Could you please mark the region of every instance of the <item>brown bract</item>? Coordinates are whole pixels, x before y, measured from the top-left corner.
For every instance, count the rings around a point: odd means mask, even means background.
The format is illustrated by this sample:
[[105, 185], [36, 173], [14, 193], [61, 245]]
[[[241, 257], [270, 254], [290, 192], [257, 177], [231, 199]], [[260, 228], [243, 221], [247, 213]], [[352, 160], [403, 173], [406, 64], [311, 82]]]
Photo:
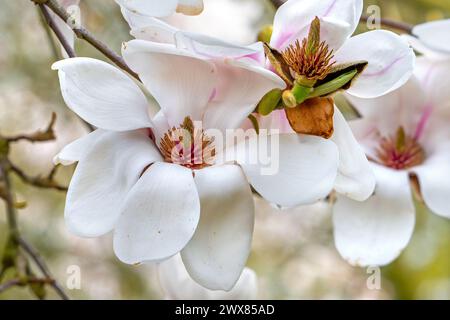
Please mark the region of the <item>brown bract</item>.
[[286, 108], [285, 111], [291, 127], [296, 133], [319, 136], [328, 139], [333, 135], [334, 129], [333, 125], [334, 107], [334, 102], [332, 98], [314, 98], [308, 100], [294, 108]]

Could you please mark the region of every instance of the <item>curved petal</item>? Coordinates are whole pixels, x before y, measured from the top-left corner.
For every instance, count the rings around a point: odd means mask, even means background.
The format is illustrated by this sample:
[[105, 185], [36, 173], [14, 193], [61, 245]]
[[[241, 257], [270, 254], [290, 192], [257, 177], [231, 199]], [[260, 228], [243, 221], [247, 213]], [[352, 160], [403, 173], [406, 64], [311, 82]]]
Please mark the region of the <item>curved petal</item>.
[[148, 16], [153, 17], [167, 17], [171, 15], [176, 11], [178, 4], [178, 0], [166, 0], [162, 1], [158, 0], [115, 0], [121, 7], [124, 7], [130, 11], [135, 12], [139, 14]]
[[122, 207], [122, 213], [114, 231], [114, 251], [117, 257], [123, 262], [129, 264], [164, 260], [176, 254], [183, 249], [192, 237], [197, 227], [200, 215], [200, 203], [191, 170], [177, 165], [161, 162], [153, 164], [142, 176], [129, 193]]
[[188, 272], [195, 281], [204, 287], [213, 290], [231, 290], [238, 280], [244, 268], [250, 252], [254, 222], [254, 204], [251, 190], [241, 169], [234, 165], [217, 166], [195, 171], [195, 181], [200, 198], [201, 208], [201, 216], [199, 224], [194, 236], [181, 253], [182, 258]]
[[137, 85], [127, 76], [123, 72], [112, 66], [102, 61], [89, 58], [72, 58], [59, 61], [52, 65], [52, 69], [58, 70], [62, 95], [68, 107], [88, 122], [99, 128], [114, 131], [125, 131], [143, 128], [151, 127], [151, 122], [148, 113], [148, 102], [144, 95]]
[[104, 134], [107, 134], [108, 132], [101, 129], [98, 129], [78, 139], [65, 146], [54, 158], [53, 161], [54, 165], [60, 164], [66, 166], [71, 165], [80, 160], [97, 140]]
[[161, 263], [158, 268], [159, 281], [166, 299], [185, 300], [254, 300], [257, 296], [257, 278], [255, 272], [249, 268], [245, 268], [240, 278], [234, 288], [230, 292], [222, 291], [212, 291], [201, 286], [191, 279], [185, 268], [180, 255], [174, 257]]
[[[236, 150], [227, 150], [227, 159], [234, 158], [241, 165], [249, 181], [259, 194], [268, 201], [284, 207], [292, 207], [303, 204], [310, 204], [327, 196], [333, 187], [337, 173], [338, 161], [338, 150], [334, 142], [318, 137], [293, 134], [265, 135], [261, 133], [257, 136], [253, 136], [237, 145]], [[229, 154], [234, 151], [234, 155]]]
[[[329, 40], [335, 42], [334, 37], [347, 39], [354, 31], [359, 23], [359, 19], [362, 13], [363, 0], [327, 0], [319, 1], [297, 0], [290, 0], [281, 6], [275, 15], [273, 31], [271, 42], [272, 47], [282, 50], [289, 44], [297, 39], [301, 41], [307, 34], [311, 23], [315, 17], [319, 17], [323, 26], [325, 27], [321, 33], [322, 40]], [[339, 28], [341, 33], [335, 33], [333, 29], [325, 26], [327, 25], [331, 27], [334, 23], [337, 27], [346, 25], [346, 28]], [[330, 47], [336, 49], [341, 46], [336, 44]]]
[[407, 82], [412, 75], [415, 63], [415, 56], [413, 51], [408, 44], [406, 40], [392, 32], [383, 30], [375, 30], [358, 35], [351, 38], [336, 52], [335, 58], [338, 63], [345, 63], [357, 61], [366, 61], [369, 63], [367, 67], [347, 92], [355, 96], [363, 98], [372, 98], [384, 95], [400, 87]]
[[192, 53], [201, 56], [211, 58], [238, 58], [259, 53], [256, 49], [251, 46], [240, 46], [226, 42], [216, 38], [196, 33], [179, 31], [175, 35], [175, 41], [178, 48], [187, 50]]
[[228, 60], [224, 63], [215, 63], [218, 71], [219, 80], [214, 97], [209, 104], [204, 116], [203, 120], [205, 128], [212, 128], [222, 130], [238, 128], [242, 123], [255, 108], [257, 104], [266, 93], [275, 88], [285, 88], [285, 82], [272, 72], [256, 65], [245, 63], [241, 61]]
[[339, 150], [339, 164], [338, 173], [334, 187], [337, 192], [357, 201], [363, 201], [371, 196], [375, 188], [375, 178], [372, 169], [366, 156], [353, 134], [344, 117], [337, 107], [335, 107], [334, 120], [334, 126], [335, 130], [331, 140], [335, 142]]
[[128, 18], [133, 25], [130, 33], [137, 39], [162, 43], [175, 44], [175, 35], [178, 30], [170, 25], [158, 19], [152, 18], [144, 18], [144, 19], [140, 16], [136, 17], [132, 16], [131, 18]]
[[145, 133], [141, 132], [128, 132], [124, 133], [112, 132], [105, 132], [100, 135], [89, 147], [81, 157], [70, 184], [66, 200], [65, 217], [68, 228], [74, 233], [83, 237], [95, 237], [105, 234], [113, 229], [120, 214], [120, 208], [128, 192], [138, 180], [140, 175], [148, 165], [161, 159], [158, 151]]
[[422, 43], [429, 48], [439, 53], [446, 54], [450, 56], [450, 43], [448, 40], [448, 36], [450, 33], [450, 19], [442, 20], [430, 22], [422, 24], [415, 26], [412, 32], [415, 36], [417, 36]]
[[377, 181], [376, 194], [364, 202], [358, 202], [339, 195], [334, 208], [333, 220], [335, 244], [341, 256], [351, 264], [357, 266], [382, 266], [390, 263], [399, 256], [402, 251], [408, 244], [414, 230], [415, 218], [415, 209], [410, 189], [408, 173], [404, 171], [396, 171], [374, 165], [374, 169]]
[[450, 144], [441, 145], [442, 149], [428, 160], [422, 165], [413, 169], [413, 171], [418, 175], [420, 186], [422, 196], [429, 209], [438, 215], [446, 218], [450, 218], [450, 200], [449, 202], [450, 192]]
[[210, 62], [193, 57], [182, 51], [175, 48], [171, 45], [155, 43], [141, 40], [133, 40], [123, 45], [123, 55], [127, 63], [140, 77], [150, 92], [159, 103], [171, 126], [179, 126], [187, 115], [194, 121], [202, 119], [204, 111], [216, 85], [217, 81], [217, 71], [214, 65]]

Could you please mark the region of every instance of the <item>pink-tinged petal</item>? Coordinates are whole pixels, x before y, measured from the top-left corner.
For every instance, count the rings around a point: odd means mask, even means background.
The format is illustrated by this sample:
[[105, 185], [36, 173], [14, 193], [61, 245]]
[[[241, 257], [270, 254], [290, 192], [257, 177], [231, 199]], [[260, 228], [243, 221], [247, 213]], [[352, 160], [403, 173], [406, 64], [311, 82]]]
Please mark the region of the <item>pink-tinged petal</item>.
[[241, 276], [236, 284], [231, 291], [217, 291], [206, 289], [194, 281], [187, 272], [180, 256], [180, 254], [162, 263], [158, 267], [159, 282], [164, 293], [166, 299], [177, 300], [253, 300], [257, 298], [258, 285], [257, 282], [257, 277], [254, 271], [246, 267]]
[[66, 201], [65, 216], [66, 223], [70, 231], [77, 235], [84, 237], [95, 237], [105, 234], [113, 229], [120, 215], [120, 209], [128, 192], [138, 180], [144, 169], [150, 164], [161, 159], [157, 149], [145, 133], [140, 131], [132, 132], [102, 132], [88, 147], [80, 156], [79, 162], [69, 187]]
[[266, 93], [275, 88], [285, 88], [285, 82], [272, 72], [262, 67], [253, 64], [245, 63], [242, 61], [226, 60], [225, 63], [216, 62], [219, 80], [214, 97], [208, 106], [203, 119], [205, 128], [209, 129], [212, 128], [222, 130], [224, 133], [226, 129], [234, 129], [240, 127], [249, 114], [253, 112], [257, 104]]
[[73, 58], [59, 61], [53, 64], [52, 68], [58, 71], [62, 95], [68, 107], [86, 121], [99, 128], [114, 131], [124, 131], [151, 127], [151, 122], [148, 113], [148, 109], [149, 105], [145, 96], [137, 85], [126, 75], [121, 71], [114, 67], [102, 61], [89, 58]]
[[445, 20], [440, 20], [426, 23], [415, 26], [412, 32], [426, 47], [438, 53], [447, 55], [450, 59], [450, 42], [448, 41], [450, 32], [450, 19]]
[[404, 171], [396, 171], [374, 165], [374, 169], [377, 182], [375, 194], [365, 202], [358, 202], [342, 196], [338, 196], [334, 209], [333, 219], [335, 244], [341, 256], [351, 264], [357, 266], [384, 266], [396, 259], [409, 242], [413, 232], [415, 223], [415, 209], [410, 188], [408, 173]]
[[294, 134], [267, 135], [259, 134], [251, 137], [243, 141], [234, 148], [228, 148], [227, 153], [227, 159], [235, 159], [242, 167], [249, 181], [258, 193], [269, 202], [285, 207], [293, 207], [299, 205], [313, 203], [327, 196], [333, 188], [337, 172], [338, 162], [338, 149], [332, 141], [317, 137]]
[[337, 192], [357, 201], [363, 201], [371, 196], [375, 188], [375, 178], [371, 167], [363, 150], [355, 138], [345, 119], [339, 110], [335, 107], [334, 120], [334, 126], [335, 130], [331, 140], [335, 142], [339, 150], [339, 164], [338, 173], [334, 187]]
[[[302, 40], [307, 34], [310, 25], [315, 17], [319, 17], [324, 27], [324, 31], [321, 35], [323, 39], [333, 42], [337, 41], [332, 37], [343, 38], [347, 38], [353, 33], [357, 26], [362, 12], [362, 0], [327, 0], [319, 1], [297, 0], [290, 0], [280, 7], [275, 15], [273, 35], [271, 41], [271, 46], [281, 50], [297, 39]], [[330, 27], [334, 24], [340, 31], [335, 33]], [[331, 47], [337, 49], [340, 45], [336, 43]]]
[[335, 58], [338, 63], [345, 63], [357, 61], [366, 61], [369, 63], [367, 67], [347, 92], [352, 95], [362, 98], [375, 98], [386, 94], [400, 87], [407, 82], [412, 75], [415, 63], [415, 56], [412, 49], [404, 39], [392, 32], [383, 30], [375, 30], [358, 35], [351, 38], [336, 52]]
[[433, 155], [422, 165], [412, 169], [418, 175], [422, 196], [428, 208], [436, 214], [446, 218], [450, 218], [450, 149], [450, 144], [447, 139], [447, 143], [441, 143], [440, 150]]
[[162, 1], [158, 0], [115, 0], [120, 6], [125, 8], [132, 12], [151, 17], [166, 17], [172, 15], [176, 11], [178, 4], [178, 0], [166, 0]]
[[198, 225], [200, 214], [200, 204], [198, 195], [191, 170], [177, 165], [159, 162], [150, 166], [130, 191], [122, 206], [122, 214], [116, 225], [114, 233], [114, 252], [121, 261], [128, 264], [135, 264], [144, 262], [159, 261], [169, 258], [182, 250], [192, 237]]
[[254, 204], [251, 189], [241, 169], [235, 165], [224, 165], [226, 166], [211, 167], [195, 171], [195, 181], [200, 198], [201, 208], [201, 216], [199, 224], [194, 236], [181, 253], [186, 268], [191, 277], [202, 286], [212, 290], [223, 290], [230, 291], [239, 279], [244, 268], [250, 252], [254, 222]]
[[138, 73], [142, 81], [160, 105], [171, 126], [178, 126], [182, 123], [186, 116], [190, 116], [192, 120], [197, 121], [202, 119], [206, 108], [217, 82], [217, 71], [215, 66], [210, 62], [191, 56], [187, 52], [177, 49], [172, 45], [156, 43], [140, 40], [133, 40], [123, 45], [123, 55], [127, 63], [134, 71]]

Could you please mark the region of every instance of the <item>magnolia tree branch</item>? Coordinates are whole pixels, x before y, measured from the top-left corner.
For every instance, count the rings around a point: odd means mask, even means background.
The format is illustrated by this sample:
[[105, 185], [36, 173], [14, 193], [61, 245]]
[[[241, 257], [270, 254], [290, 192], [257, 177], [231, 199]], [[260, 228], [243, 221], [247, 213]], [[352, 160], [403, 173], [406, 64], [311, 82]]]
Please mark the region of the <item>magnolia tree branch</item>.
[[[16, 173], [26, 183], [35, 186], [60, 190], [65, 190], [65, 188], [55, 183], [53, 179], [57, 169], [55, 167], [46, 178], [31, 178], [24, 174], [19, 168], [14, 166], [9, 159], [10, 149], [10, 144], [19, 141], [40, 142], [54, 140], [55, 136], [53, 130], [56, 118], [55, 114], [53, 114], [50, 123], [45, 130], [40, 130], [34, 133], [26, 135], [22, 135], [6, 138], [0, 135], [0, 196], [4, 201], [6, 205], [6, 210], [8, 230], [8, 239], [1, 259], [0, 272], [0, 282], [8, 269], [14, 269], [17, 279], [10, 280], [4, 283], [0, 283], [0, 292], [4, 291], [16, 286], [28, 286], [39, 299], [45, 298], [45, 292], [44, 287], [47, 285], [51, 286], [61, 299], [69, 299], [63, 289], [53, 277], [44, 261], [39, 254], [23, 237], [20, 232], [17, 217], [16, 204], [14, 198], [13, 187], [10, 180], [10, 173]], [[35, 264], [42, 274], [44, 278], [39, 278], [35, 276], [30, 266], [29, 261]]]
[[70, 26], [78, 38], [84, 40], [90, 44], [99, 51], [107, 57], [115, 64], [120, 68], [124, 70], [138, 80], [140, 80], [138, 76], [135, 72], [130, 69], [121, 56], [116, 53], [111, 49], [104, 43], [98, 39], [89, 31], [82, 26], [77, 24], [73, 19], [66, 9], [59, 4], [56, 0], [30, 0], [38, 5], [44, 5], [51, 9], [51, 10]]
[[[383, 26], [402, 31], [408, 34], [412, 34], [412, 32], [413, 26], [407, 23], [397, 21], [390, 19], [385, 18], [381, 18], [380, 21]], [[274, 7], [278, 8], [286, 2], [286, 0], [270, 0]], [[363, 15], [360, 21], [363, 22], [367, 22], [371, 17], [367, 15]]]
[[58, 27], [53, 18], [49, 12], [47, 7], [42, 4], [38, 4], [39, 7], [48, 25], [52, 30], [55, 34], [61, 44], [69, 57], [72, 58], [76, 56], [74, 49], [72, 47], [62, 32]]

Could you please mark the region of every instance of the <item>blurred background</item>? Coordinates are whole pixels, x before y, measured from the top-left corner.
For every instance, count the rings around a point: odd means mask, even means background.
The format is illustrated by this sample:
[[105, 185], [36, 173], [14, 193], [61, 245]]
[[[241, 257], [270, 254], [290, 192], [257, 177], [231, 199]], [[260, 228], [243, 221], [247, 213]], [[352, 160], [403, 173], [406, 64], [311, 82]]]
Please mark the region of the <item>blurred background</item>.
[[[351, 267], [339, 257], [333, 243], [330, 208], [324, 204], [289, 210], [279, 210], [257, 198], [257, 217], [252, 254], [248, 265], [255, 270], [259, 278], [259, 299], [450, 299], [450, 222], [433, 215], [419, 204], [415, 234], [407, 250], [391, 265], [382, 269], [381, 290], [368, 290], [366, 283], [369, 276], [365, 269]], [[56, 141], [36, 144], [21, 142], [13, 146], [12, 160], [30, 175], [47, 174], [52, 168], [52, 158], [64, 145], [89, 132], [64, 104], [60, 92], [56, 73], [50, 70], [51, 63], [61, 58], [59, 47], [45, 30], [38, 9], [28, 0], [0, 0], [0, 126], [0, 135], [10, 135], [32, 132], [47, 125], [52, 112], [57, 112]], [[48, 263], [56, 278], [65, 286], [71, 266], [79, 266], [81, 271], [81, 290], [67, 290], [72, 299], [163, 299], [153, 265], [129, 266], [118, 261], [112, 251], [111, 235], [98, 239], [83, 239], [72, 236], [65, 227], [63, 218], [65, 194], [61, 192], [38, 189], [24, 185], [16, 176], [12, 178], [18, 200], [27, 201], [27, 207], [19, 211], [19, 223], [23, 235], [38, 248]], [[201, 32], [244, 44], [253, 42], [262, 26], [270, 24], [274, 14], [273, 6], [267, 0], [205, 0], [205, 11], [202, 16], [190, 18], [178, 15], [170, 18], [170, 23], [188, 30]], [[121, 43], [130, 39], [129, 30], [114, 1], [81, 0], [82, 23], [97, 36], [119, 53]], [[450, 17], [450, 0], [365, 0], [365, 7], [375, 4], [380, 6], [382, 16], [414, 24]], [[14, 288], [0, 295], [0, 299], [26, 299], [34, 297], [27, 288]], [[6, 232], [5, 210], [2, 202], [0, 206], [0, 257], [5, 246]], [[77, 55], [104, 58], [82, 41], [76, 41]], [[74, 168], [70, 167], [58, 170], [57, 181], [67, 186]], [[48, 298], [57, 298], [50, 289]], [[360, 31], [365, 31], [362, 24]]]

